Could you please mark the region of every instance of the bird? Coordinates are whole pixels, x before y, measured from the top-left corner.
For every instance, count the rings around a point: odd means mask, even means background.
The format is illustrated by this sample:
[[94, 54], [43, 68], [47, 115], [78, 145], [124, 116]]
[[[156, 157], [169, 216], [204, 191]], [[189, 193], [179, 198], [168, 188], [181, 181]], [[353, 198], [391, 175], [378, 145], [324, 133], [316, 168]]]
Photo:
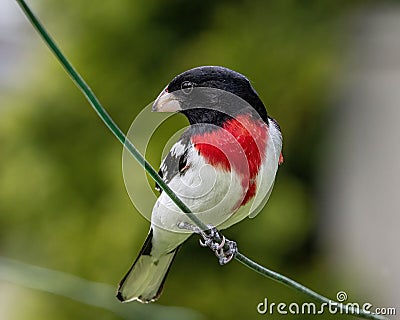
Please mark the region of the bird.
[[[271, 193], [279, 165], [283, 162], [281, 129], [277, 121], [269, 116], [263, 103], [247, 77], [226, 67], [216, 66], [199, 66], [186, 71], [174, 77], [158, 96], [151, 107], [153, 112], [164, 112], [181, 113], [187, 118], [189, 125], [171, 149], [160, 165], [159, 175], [163, 180], [191, 210], [203, 222], [216, 227], [220, 230], [225, 229], [248, 217], [252, 218], [263, 208]], [[192, 223], [160, 187], [156, 185], [156, 189], [161, 192], [153, 208], [149, 233], [138, 256], [129, 270], [120, 282], [117, 291], [117, 299], [122, 302], [137, 301], [144, 303], [155, 302], [160, 296], [168, 273], [180, 246], [194, 233], [179, 227], [180, 222]]]

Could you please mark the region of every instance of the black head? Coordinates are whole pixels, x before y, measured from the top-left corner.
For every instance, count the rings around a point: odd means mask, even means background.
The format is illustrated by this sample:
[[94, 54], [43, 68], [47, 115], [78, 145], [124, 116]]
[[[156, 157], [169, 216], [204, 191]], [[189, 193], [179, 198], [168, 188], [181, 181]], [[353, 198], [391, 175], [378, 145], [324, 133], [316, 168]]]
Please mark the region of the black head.
[[[246, 77], [239, 73], [224, 67], [214, 66], [202, 66], [185, 71], [174, 78], [160, 95], [153, 106], [153, 111], [164, 111], [169, 112], [178, 111], [186, 115], [191, 124], [196, 123], [212, 123], [218, 125], [224, 121], [227, 117], [234, 116], [243, 112], [247, 112], [250, 110], [243, 110], [245, 103], [237, 103], [238, 98], [235, 103], [229, 103], [233, 98], [227, 99], [227, 93], [222, 100], [220, 94], [228, 92], [232, 96], [237, 96], [247, 102], [252, 108], [251, 112], [256, 112], [268, 124], [268, 116], [264, 105]], [[203, 90], [198, 90], [195, 88], [206, 88]], [[202, 105], [198, 105], [200, 100]]]

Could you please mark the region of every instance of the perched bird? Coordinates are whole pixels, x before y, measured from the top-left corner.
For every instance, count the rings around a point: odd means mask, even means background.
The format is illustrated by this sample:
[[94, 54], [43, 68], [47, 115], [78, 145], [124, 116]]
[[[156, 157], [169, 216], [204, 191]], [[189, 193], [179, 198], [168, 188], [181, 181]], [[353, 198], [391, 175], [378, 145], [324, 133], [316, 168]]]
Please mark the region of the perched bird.
[[[253, 217], [260, 211], [265, 204], [272, 190], [278, 165], [282, 163], [282, 136], [278, 123], [268, 115], [264, 105], [247, 78], [239, 73], [223, 67], [213, 66], [203, 66], [186, 71], [174, 78], [160, 94], [153, 105], [152, 110], [156, 112], [179, 112], [186, 116], [190, 125], [175, 144], [162, 162], [159, 174], [168, 185], [194, 213], [205, 223], [215, 226], [219, 229], [225, 229], [248, 216]], [[159, 298], [169, 269], [180, 246], [192, 233], [178, 227], [179, 222], [191, 222], [163, 191], [162, 191], [153, 208], [150, 231], [138, 256], [130, 269], [119, 285], [117, 297], [122, 302], [137, 300], [144, 303], [152, 302]]]

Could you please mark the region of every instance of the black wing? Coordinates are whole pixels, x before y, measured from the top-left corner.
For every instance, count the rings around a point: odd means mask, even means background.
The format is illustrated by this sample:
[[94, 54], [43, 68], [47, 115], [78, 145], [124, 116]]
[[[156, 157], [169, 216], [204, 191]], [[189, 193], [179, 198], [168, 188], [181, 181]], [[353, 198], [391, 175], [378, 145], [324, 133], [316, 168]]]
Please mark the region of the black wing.
[[[186, 171], [187, 165], [187, 159], [189, 151], [191, 147], [191, 142], [189, 136], [184, 134], [172, 147], [170, 151], [167, 155], [162, 162], [158, 173], [164, 181], [168, 184], [174, 176], [178, 174], [182, 174]], [[157, 191], [162, 192], [162, 190], [156, 182], [155, 188]]]

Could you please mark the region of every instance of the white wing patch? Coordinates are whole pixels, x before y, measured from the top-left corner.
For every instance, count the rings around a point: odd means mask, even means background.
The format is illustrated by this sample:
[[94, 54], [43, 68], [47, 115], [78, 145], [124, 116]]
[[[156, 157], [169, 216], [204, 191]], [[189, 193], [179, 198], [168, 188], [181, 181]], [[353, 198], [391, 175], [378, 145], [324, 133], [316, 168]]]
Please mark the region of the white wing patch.
[[[190, 140], [183, 137], [179, 141], [174, 144], [171, 149], [167, 156], [163, 159], [162, 164], [161, 162], [159, 173], [165, 182], [168, 183], [173, 177], [179, 173], [179, 162], [185, 160], [180, 158], [185, 157], [185, 153], [190, 147]], [[156, 190], [161, 191], [161, 189], [156, 184]]]
[[172, 147], [170, 151], [171, 155], [175, 157], [180, 157], [185, 152], [185, 148], [188, 147], [180, 142], [182, 141], [177, 141]]

